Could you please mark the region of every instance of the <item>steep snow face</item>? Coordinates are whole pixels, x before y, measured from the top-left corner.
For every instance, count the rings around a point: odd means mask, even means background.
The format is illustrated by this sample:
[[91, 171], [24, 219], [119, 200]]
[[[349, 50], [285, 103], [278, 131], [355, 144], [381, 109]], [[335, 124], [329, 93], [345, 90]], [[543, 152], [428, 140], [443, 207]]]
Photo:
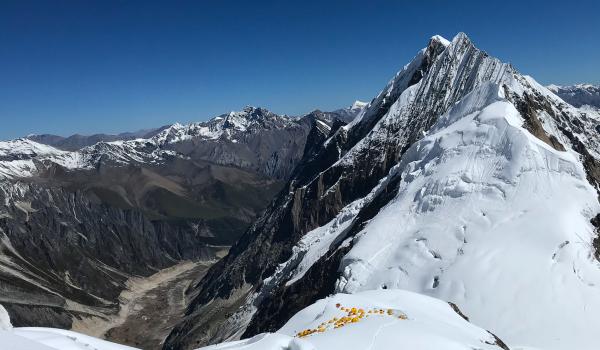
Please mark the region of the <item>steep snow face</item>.
[[397, 196], [354, 238], [353, 247], [341, 263], [342, 275], [338, 281], [337, 291], [353, 293], [369, 289], [394, 288], [410, 290], [454, 302], [477, 324], [491, 330], [512, 345], [538, 346], [547, 349], [593, 349], [596, 343], [594, 329], [600, 320], [600, 269], [592, 255], [591, 242], [595, 234], [590, 220], [600, 209], [595, 191], [586, 180], [585, 172], [574, 151], [560, 152], [533, 136], [522, 127], [523, 121], [514, 106], [505, 100], [497, 85], [490, 84], [474, 91], [438, 120], [429, 135], [411, 147], [398, 166], [402, 177]]
[[[370, 291], [352, 295], [338, 294], [319, 301], [296, 314], [288, 323], [275, 333], [265, 333], [246, 340], [221, 344], [202, 348], [204, 350], [240, 349], [255, 350], [278, 350], [283, 349], [316, 350], [379, 349], [404, 348], [418, 350], [444, 350], [501, 349], [501, 342], [490, 333], [464, 320], [447, 303], [428, 297], [404, 291]], [[304, 330], [316, 330], [312, 334], [304, 336], [297, 335]], [[345, 317], [357, 320], [348, 322], [335, 322]], [[347, 316], [352, 313], [352, 308], [356, 308], [356, 315]], [[350, 312], [341, 310], [348, 307]]]
[[[352, 123], [344, 127], [349, 133], [358, 128], [380, 108], [380, 103], [391, 98], [397, 98], [389, 110], [364, 138], [340, 158], [334, 166], [352, 167], [360, 155], [374, 149], [385, 143], [409, 143], [410, 139], [428, 132], [426, 123], [422, 118], [435, 118], [437, 110], [445, 110], [457, 102], [461, 97], [460, 93], [481, 87], [484, 92], [490, 92], [490, 83], [494, 81], [496, 88], [500, 84], [511, 84], [514, 80], [513, 76], [514, 72], [510, 66], [476, 49], [464, 34], [459, 34], [452, 43], [438, 36], [434, 36], [431, 40], [440, 42], [447, 48], [434, 63], [429, 74], [416, 84], [407, 87], [414, 70], [421, 64], [423, 49], [411, 63], [405, 66], [362, 114], [367, 119], [361, 120], [357, 119]], [[293, 256], [289, 261], [281, 266], [279, 270], [289, 269], [289, 265], [297, 264], [291, 276], [286, 283], [289, 285], [301, 278], [310, 267], [330, 249], [330, 245], [340, 239], [361, 209], [375, 198], [393, 175], [399, 171], [396, 165], [387, 178], [382, 180], [368, 195], [345, 206], [334, 219], [327, 224], [307, 233], [293, 249]], [[487, 103], [490, 97], [485, 94], [475, 96], [483, 101], [476, 100], [480, 105]], [[383, 153], [378, 153], [372, 157], [384, 157]], [[462, 102], [469, 108], [479, 107]]]

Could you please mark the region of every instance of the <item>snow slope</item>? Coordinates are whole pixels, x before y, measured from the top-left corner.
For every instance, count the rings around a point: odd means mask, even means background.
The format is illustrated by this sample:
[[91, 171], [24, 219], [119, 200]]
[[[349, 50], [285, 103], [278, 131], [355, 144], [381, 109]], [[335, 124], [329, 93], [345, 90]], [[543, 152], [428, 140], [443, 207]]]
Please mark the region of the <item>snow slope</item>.
[[6, 311], [0, 304], [0, 348], [8, 350], [111, 350], [135, 350], [135, 348], [130, 347], [109, 342], [75, 332], [58, 329], [33, 327], [15, 328], [12, 327]]
[[0, 343], [3, 349], [18, 350], [116, 350], [134, 350], [134, 348], [106, 341], [74, 332], [50, 328], [15, 328], [11, 331], [4, 331], [0, 330]]
[[[353, 295], [345, 294], [338, 294], [319, 301], [296, 314], [281, 329], [274, 333], [264, 333], [245, 340], [204, 347], [203, 350], [279, 350], [283, 349], [306, 350], [388, 349], [401, 348], [416, 350], [443, 350], [501, 349], [493, 335], [461, 318], [447, 303], [425, 296], [405, 291], [380, 290], [358, 293]], [[335, 320], [348, 317], [353, 307], [357, 312], [349, 318], [357, 321], [345, 322], [343, 326], [336, 328]], [[317, 330], [312, 334], [301, 337], [297, 334], [305, 330]], [[344, 311], [340, 308], [349, 308], [350, 312]]]
[[357, 236], [351, 250], [343, 260], [337, 290], [350, 293], [381, 288], [396, 288], [414, 291], [456, 303], [476, 324], [491, 330], [511, 345], [537, 346], [547, 349], [593, 349], [596, 343], [594, 330], [600, 319], [600, 269], [590, 250], [594, 232], [590, 220], [600, 209], [594, 189], [587, 183], [583, 167], [574, 152], [558, 152], [523, 129], [521, 117], [513, 105], [504, 100], [503, 92], [496, 86], [489, 85], [475, 91], [439, 120], [429, 135], [411, 147], [399, 164], [402, 180], [398, 195]]

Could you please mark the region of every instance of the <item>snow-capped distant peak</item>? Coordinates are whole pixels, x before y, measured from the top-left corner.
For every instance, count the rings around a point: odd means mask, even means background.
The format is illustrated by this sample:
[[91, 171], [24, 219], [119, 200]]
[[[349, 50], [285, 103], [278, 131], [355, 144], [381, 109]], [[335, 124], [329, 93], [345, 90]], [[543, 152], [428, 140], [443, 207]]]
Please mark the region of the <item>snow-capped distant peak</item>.
[[566, 102], [576, 107], [580, 107], [587, 105], [597, 108], [600, 108], [600, 86], [596, 86], [592, 84], [585, 84], [578, 84], [567, 86], [561, 86], [553, 84], [547, 86], [547, 88]]
[[573, 86], [577, 88], [588, 89], [593, 89], [599, 87], [597, 86], [592, 84], [584, 83], [582, 84], [576, 84]]
[[457, 42], [462, 40], [466, 40], [470, 41], [470, 40], [466, 33], [462, 32], [458, 32], [452, 40], [451, 42]]
[[545, 87], [548, 87], [546, 88], [553, 92], [557, 92], [558, 90], [562, 88], [562, 86], [557, 85], [553, 84], [551, 84]]
[[31, 157], [39, 155], [61, 154], [65, 152], [59, 150], [53, 147], [38, 143], [34, 141], [25, 138], [15, 139], [16, 140], [2, 141], [0, 143], [0, 157], [4, 157], [9, 156], [22, 158], [25, 157]]
[[353, 110], [361, 109], [365, 107], [369, 103], [365, 102], [361, 102], [363, 101], [356, 100], [352, 105], [350, 108]]
[[360, 101], [361, 100], [356, 100], [350, 107], [342, 108], [332, 112], [337, 115], [339, 119], [347, 123], [350, 123], [365, 110], [369, 103]]
[[251, 106], [247, 106], [240, 111], [233, 111], [213, 118], [205, 122], [201, 122], [184, 125], [178, 123], [174, 124], [152, 138], [151, 141], [159, 145], [165, 145], [174, 143], [197, 137], [207, 140], [216, 140], [224, 137], [230, 139], [233, 133], [245, 133], [262, 128], [279, 128], [287, 126], [292, 122], [288, 117], [275, 114], [264, 108]]
[[561, 85], [551, 84], [546, 86], [549, 90], [553, 91], [566, 90], [588, 90], [593, 89], [591, 90], [597, 89], [600, 87], [599, 86], [587, 83], [579, 83], [581, 84], [567, 85]]
[[451, 42], [440, 35], [435, 35], [431, 37], [430, 41], [442, 43], [441, 44], [444, 46], [448, 46], [450, 43]]

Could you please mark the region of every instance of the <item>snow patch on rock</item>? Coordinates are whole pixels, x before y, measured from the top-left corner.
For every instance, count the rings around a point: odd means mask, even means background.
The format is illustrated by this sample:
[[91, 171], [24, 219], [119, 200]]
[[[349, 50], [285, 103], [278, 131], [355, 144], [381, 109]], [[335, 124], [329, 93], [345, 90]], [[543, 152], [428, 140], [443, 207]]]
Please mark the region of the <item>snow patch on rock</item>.
[[12, 329], [12, 325], [10, 321], [10, 318], [7, 311], [6, 310], [1, 304], [0, 307], [0, 331], [5, 331], [10, 330]]

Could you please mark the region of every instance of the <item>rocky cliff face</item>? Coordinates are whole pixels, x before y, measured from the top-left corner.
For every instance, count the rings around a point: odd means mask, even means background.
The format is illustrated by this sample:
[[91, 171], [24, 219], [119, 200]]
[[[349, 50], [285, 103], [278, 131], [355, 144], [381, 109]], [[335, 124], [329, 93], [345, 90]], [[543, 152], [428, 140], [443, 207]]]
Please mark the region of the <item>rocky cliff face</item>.
[[[514, 154], [502, 154], [489, 168], [489, 173], [510, 184], [518, 183], [519, 174], [509, 169], [546, 169], [543, 162], [520, 163], [521, 155], [539, 152], [553, 164], [569, 164], [569, 171], [564, 167], [548, 169], [548, 174], [572, 174], [580, 189], [584, 188], [578, 221], [586, 236], [592, 233], [591, 214], [598, 209], [597, 198], [588, 195], [599, 189], [597, 119], [567, 105], [532, 79], [521, 75], [512, 67], [477, 49], [462, 32], [450, 42], [437, 36], [407, 64], [350, 124], [331, 130], [318, 147], [308, 148], [285, 188], [272, 204], [231, 249], [229, 255], [213, 266], [204, 279], [188, 292], [193, 298], [185, 318], [165, 342], [165, 349], [183, 349], [278, 329], [295, 313], [318, 299], [337, 291], [351, 292], [371, 288], [404, 288], [426, 293], [445, 290], [443, 271], [464, 261], [479, 265], [481, 257], [465, 254], [466, 247], [459, 247], [447, 256], [437, 252], [450, 243], [441, 240], [436, 247], [429, 248], [427, 233], [419, 240], [420, 227], [414, 227], [415, 240], [403, 241], [388, 251], [380, 246], [395, 244], [394, 232], [410, 226], [412, 210], [415, 217], [446, 208], [443, 204], [464, 196], [472, 203], [471, 191], [485, 197], [487, 182], [471, 186], [473, 175], [468, 175], [469, 163], [491, 158], [495, 151], [515, 148]], [[488, 148], [487, 143], [472, 135], [472, 128], [460, 129], [456, 121], [474, 117], [473, 126], [485, 125], [475, 136], [493, 135], [492, 130], [506, 130], [506, 122], [518, 125], [518, 133], [501, 132], [485, 154], [470, 153], [456, 160], [457, 172], [466, 174], [457, 178], [440, 171], [441, 178], [431, 182], [418, 182], [437, 172], [436, 164], [444, 164], [462, 151], [461, 145]], [[423, 190], [406, 194], [406, 206], [395, 212], [390, 208], [414, 179]], [[431, 275], [422, 275], [410, 269], [411, 264], [422, 266], [410, 259], [422, 259], [432, 263]], [[471, 301], [440, 293], [436, 296], [457, 303], [462, 309], [473, 310]], [[543, 170], [535, 179], [537, 187], [550, 183]], [[446, 133], [459, 135], [452, 147], [442, 141]], [[488, 285], [475, 283], [472, 290], [490, 290]], [[484, 319], [484, 325], [501, 328], [495, 320]], [[459, 236], [460, 224], [447, 222], [459, 232], [442, 237]], [[399, 219], [374, 226], [370, 222], [382, 222], [382, 217]], [[507, 198], [500, 195], [491, 202], [502, 205]], [[500, 118], [492, 129], [484, 129], [494, 118]], [[449, 184], [461, 182], [466, 184], [453, 190]], [[382, 264], [371, 266], [381, 253]], [[497, 189], [508, 196], [500, 180]], [[374, 243], [357, 246], [357, 242], [370, 240]], [[478, 227], [475, 232], [489, 232], [489, 228]], [[529, 147], [540, 142], [542, 151]], [[461, 217], [444, 211], [443, 217]], [[560, 196], [549, 194], [550, 198], [560, 202]], [[592, 239], [584, 239], [583, 243], [591, 247]], [[488, 114], [477, 115], [491, 105]], [[540, 206], [532, 203], [524, 212]], [[500, 258], [498, 266], [510, 263]], [[423, 168], [412, 168], [412, 164], [423, 164]], [[591, 265], [578, 259], [588, 269]], [[520, 338], [512, 333], [511, 340]], [[383, 237], [376, 232], [388, 232]], [[478, 276], [477, 283], [486, 278]]]
[[63, 188], [43, 186], [33, 183], [16, 182], [0, 188], [0, 199], [4, 204], [0, 212], [0, 302], [6, 307], [15, 326], [29, 326], [33, 325], [69, 328], [74, 317], [108, 314], [118, 310], [118, 297], [128, 276], [146, 276], [171, 265], [175, 262], [187, 259], [214, 259], [211, 238], [201, 232], [193, 221], [150, 221], [141, 211], [133, 209], [124, 210], [95, 201], [81, 191], [70, 191]]

